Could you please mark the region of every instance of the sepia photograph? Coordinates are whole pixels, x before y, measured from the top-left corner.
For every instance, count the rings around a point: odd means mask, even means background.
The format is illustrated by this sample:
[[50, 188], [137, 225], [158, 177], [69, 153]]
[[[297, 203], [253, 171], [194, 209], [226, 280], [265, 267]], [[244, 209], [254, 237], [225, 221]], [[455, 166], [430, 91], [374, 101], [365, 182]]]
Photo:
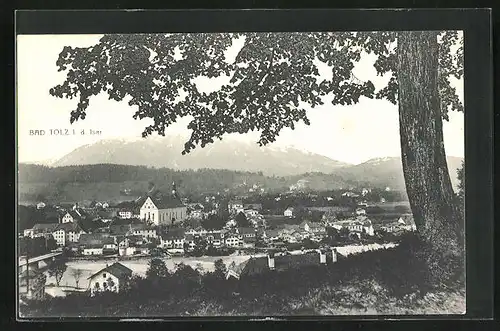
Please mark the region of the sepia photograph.
[[20, 34], [16, 35], [17, 235], [17, 293], [19, 318], [92, 317], [135, 318], [241, 316], [293, 316], [462, 315], [466, 313], [465, 208], [464, 34], [462, 30], [424, 31], [365, 31], [89, 34]]

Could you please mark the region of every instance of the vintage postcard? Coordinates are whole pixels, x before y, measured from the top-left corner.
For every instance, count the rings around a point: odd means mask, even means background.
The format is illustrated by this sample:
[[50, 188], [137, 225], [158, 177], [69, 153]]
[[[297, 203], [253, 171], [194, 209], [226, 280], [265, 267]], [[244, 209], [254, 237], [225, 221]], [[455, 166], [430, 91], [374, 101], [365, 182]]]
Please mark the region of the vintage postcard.
[[18, 288], [18, 309], [20, 318], [69, 317], [100, 317], [281, 316], [401, 315], [465, 314], [464, 178], [463, 31], [440, 31], [373, 31], [109, 34], [19, 34], [16, 41], [18, 200], [17, 220]]

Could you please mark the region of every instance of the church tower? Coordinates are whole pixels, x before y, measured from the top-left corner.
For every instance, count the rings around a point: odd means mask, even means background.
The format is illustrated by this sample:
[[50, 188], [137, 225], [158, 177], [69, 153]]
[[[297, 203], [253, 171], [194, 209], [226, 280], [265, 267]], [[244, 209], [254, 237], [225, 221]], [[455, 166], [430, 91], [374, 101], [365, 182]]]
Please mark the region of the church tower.
[[178, 198], [178, 195], [175, 182], [173, 182], [172, 185], [172, 195], [177, 198]]

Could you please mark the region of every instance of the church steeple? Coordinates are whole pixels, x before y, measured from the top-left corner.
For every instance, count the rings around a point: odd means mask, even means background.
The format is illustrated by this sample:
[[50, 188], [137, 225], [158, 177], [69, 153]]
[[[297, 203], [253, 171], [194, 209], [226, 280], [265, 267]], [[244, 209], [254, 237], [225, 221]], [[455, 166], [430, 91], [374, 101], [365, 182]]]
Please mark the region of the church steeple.
[[174, 197], [178, 197], [176, 186], [175, 182], [173, 182], [172, 185], [172, 194]]

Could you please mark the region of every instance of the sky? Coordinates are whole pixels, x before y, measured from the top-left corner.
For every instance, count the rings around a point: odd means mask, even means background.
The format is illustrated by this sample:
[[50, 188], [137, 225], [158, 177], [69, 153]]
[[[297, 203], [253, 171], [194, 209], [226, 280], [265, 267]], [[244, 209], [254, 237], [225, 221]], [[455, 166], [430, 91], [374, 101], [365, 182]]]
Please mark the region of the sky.
[[[90, 99], [86, 119], [69, 124], [70, 111], [76, 108], [77, 99], [61, 99], [49, 95], [49, 89], [64, 82], [67, 73], [57, 71], [56, 60], [64, 46], [87, 47], [96, 44], [102, 35], [18, 35], [17, 40], [17, 126], [18, 162], [24, 162], [48, 164], [62, 157], [80, 146], [93, 143], [103, 139], [123, 139], [127, 140], [142, 139], [141, 134], [144, 128], [151, 123], [151, 119], [135, 120], [132, 117], [137, 108], [129, 106], [127, 98], [120, 102], [108, 100], [107, 94], [102, 93]], [[323, 105], [308, 110], [309, 126], [299, 123], [294, 130], [283, 129], [273, 146], [282, 147], [292, 147], [326, 156], [339, 161], [356, 164], [376, 157], [400, 156], [399, 126], [397, 106], [387, 101], [361, 98], [358, 104], [347, 106], [334, 106], [327, 102]], [[444, 142], [447, 155], [464, 157], [464, 117], [462, 113], [451, 112], [449, 121], [444, 123]], [[377, 76], [372, 64], [375, 58], [365, 54], [355, 68], [353, 74], [360, 80], [372, 80], [376, 87], [382, 86], [389, 78]], [[215, 90], [229, 80], [225, 77], [221, 79], [201, 78], [197, 80], [197, 87], [203, 91]], [[165, 130], [167, 135], [182, 135], [188, 137], [190, 132], [186, 127], [190, 119], [184, 118]], [[239, 135], [235, 133], [224, 138], [254, 143], [258, 141], [258, 133]], [[230, 58], [235, 56], [245, 40], [240, 39], [234, 42], [232, 47], [226, 53], [226, 57]], [[463, 80], [452, 82], [463, 101]], [[319, 70], [322, 75], [332, 75], [328, 67], [324, 66]], [[56, 134], [56, 130], [71, 133], [75, 130], [75, 135], [62, 136]], [[34, 130], [45, 130], [45, 135], [35, 134]], [[97, 135], [89, 135], [90, 130], [101, 132]], [[80, 135], [82, 129], [85, 134]]]

